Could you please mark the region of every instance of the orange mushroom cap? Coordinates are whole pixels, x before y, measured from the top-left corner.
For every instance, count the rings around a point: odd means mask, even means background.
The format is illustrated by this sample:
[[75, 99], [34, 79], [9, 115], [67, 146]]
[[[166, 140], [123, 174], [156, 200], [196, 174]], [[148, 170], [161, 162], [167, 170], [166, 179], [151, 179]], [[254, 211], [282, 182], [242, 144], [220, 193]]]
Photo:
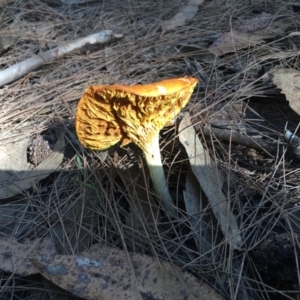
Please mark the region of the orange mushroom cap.
[[106, 85], [88, 87], [79, 102], [76, 119], [76, 131], [79, 139], [84, 147], [94, 150], [103, 150], [108, 148], [120, 141], [122, 146], [132, 142], [139, 146], [143, 151], [147, 151], [147, 146], [151, 141], [154, 135], [158, 135], [160, 130], [170, 121], [175, 117], [188, 102], [198, 80], [190, 77], [170, 79], [150, 84], [129, 86], [117, 85], [104, 86]]

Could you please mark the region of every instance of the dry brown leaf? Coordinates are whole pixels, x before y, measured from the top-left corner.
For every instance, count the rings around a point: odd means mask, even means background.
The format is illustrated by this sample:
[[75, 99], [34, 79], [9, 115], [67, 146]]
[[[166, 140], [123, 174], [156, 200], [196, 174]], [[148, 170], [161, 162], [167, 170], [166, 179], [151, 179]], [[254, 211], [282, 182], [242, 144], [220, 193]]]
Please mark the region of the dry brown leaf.
[[243, 24], [239, 26], [239, 30], [245, 32], [253, 32], [256, 30], [262, 29], [263, 28], [267, 26], [270, 22], [271, 18], [274, 18], [270, 13], [262, 12], [260, 16], [244, 21], [244, 23]]
[[185, 204], [188, 216], [189, 221], [199, 253], [204, 256], [203, 258], [211, 259], [212, 255], [213, 245], [214, 238], [212, 233], [213, 215], [208, 207], [209, 204], [207, 198], [204, 194], [197, 179], [192, 171], [190, 170], [187, 175], [185, 187], [185, 191], [183, 192]]
[[240, 49], [246, 48], [257, 44], [264, 43], [264, 40], [276, 37], [282, 35], [291, 24], [291, 20], [284, 20], [280, 19], [274, 21], [274, 16], [269, 14], [263, 13], [260, 17], [249, 20], [239, 27], [235, 29], [234, 28], [229, 32], [223, 34], [210, 46], [208, 50], [213, 53], [217, 56], [223, 55], [227, 53], [234, 52]]
[[9, 188], [12, 182], [22, 180], [24, 176], [25, 178], [25, 174], [28, 169], [27, 156], [27, 147], [29, 143], [29, 139], [26, 138], [17, 142], [11, 143], [4, 146], [0, 146], [0, 163], [1, 167], [0, 180], [1, 184], [0, 185], [0, 198], [6, 198], [10, 196], [16, 194]]
[[22, 276], [26, 276], [39, 273], [35, 267], [31, 262], [29, 256], [38, 253], [42, 253], [50, 255], [56, 254], [55, 247], [51, 244], [50, 239], [36, 240], [31, 241], [27, 240], [24, 244], [18, 242], [15, 238], [12, 237], [0, 238], [0, 270], [17, 274]]
[[258, 64], [264, 62], [268, 60], [274, 60], [278, 61], [285, 60], [289, 58], [292, 58], [297, 57], [300, 55], [300, 51], [298, 50], [285, 50], [283, 51], [277, 51], [274, 53], [265, 55], [258, 57], [253, 61], [252, 61], [247, 65], [246, 69]]
[[55, 247], [51, 244], [50, 239], [27, 241], [23, 244], [11, 237], [0, 239], [0, 270], [26, 276], [39, 273], [55, 284], [74, 294], [90, 300], [96, 300], [101, 299], [106, 300], [125, 299], [138, 300], [146, 297], [154, 299], [190, 300], [219, 300], [223, 299], [215, 291], [195, 277], [166, 262], [158, 262], [155, 258], [144, 255], [130, 253], [102, 245], [95, 245], [88, 251], [83, 252], [79, 255], [56, 255]]
[[95, 245], [88, 251], [84, 252], [80, 255], [69, 255], [71, 256], [37, 254], [31, 260], [40, 273], [48, 279], [62, 288], [78, 296], [91, 300], [95, 300], [102, 299], [106, 300], [125, 299], [138, 300], [146, 297], [150, 299], [173, 299], [171, 300], [193, 299], [206, 300], [223, 299], [208, 286], [187, 272], [181, 272], [178, 267], [173, 267], [170, 263], [160, 262], [153, 258], [145, 255], [127, 253], [121, 250], [99, 245]]
[[281, 68], [273, 72], [273, 82], [276, 86], [282, 90], [281, 93], [285, 94], [286, 98], [289, 102], [289, 106], [299, 115], [300, 115], [300, 100], [299, 102], [300, 96], [300, 72], [294, 69]]
[[6, 31], [2, 30], [2, 32], [0, 29], [0, 53], [6, 50], [12, 45], [13, 41], [13, 40], [12, 36], [8, 30]]
[[0, 162], [1, 166], [0, 181], [0, 199], [8, 198], [24, 191], [37, 184], [41, 180], [45, 178], [58, 168], [62, 161], [64, 156], [63, 152], [64, 146], [64, 133], [61, 133], [55, 145], [52, 153], [35, 168], [31, 170], [28, 168], [27, 153], [28, 139], [24, 139], [20, 141], [5, 145], [6, 146], [0, 146]]
[[216, 165], [211, 159], [209, 155], [202, 145], [190, 121], [189, 115], [186, 115], [179, 125], [179, 139], [181, 143], [185, 148], [190, 161], [191, 168], [207, 197], [210, 203], [211, 207], [223, 233], [227, 242], [235, 249], [240, 249], [242, 244], [242, 239], [235, 215], [231, 212], [230, 207], [225, 197], [222, 192], [223, 181], [223, 177]]
[[198, 6], [204, 3], [205, 0], [190, 0], [187, 4], [179, 9], [175, 16], [174, 16], [170, 19], [164, 22], [163, 23], [161, 27], [162, 27], [162, 34], [163, 34], [168, 31], [175, 29], [176, 27], [184, 25], [186, 21], [192, 20], [193, 18], [196, 14], [198, 10]]

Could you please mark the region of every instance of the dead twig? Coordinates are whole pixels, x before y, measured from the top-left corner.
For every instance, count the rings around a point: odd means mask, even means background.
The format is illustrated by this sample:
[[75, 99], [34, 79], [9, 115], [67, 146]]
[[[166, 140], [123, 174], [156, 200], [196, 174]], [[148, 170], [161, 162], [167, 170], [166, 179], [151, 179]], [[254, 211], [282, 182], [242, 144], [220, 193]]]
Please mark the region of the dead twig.
[[267, 152], [269, 154], [276, 154], [277, 150], [277, 148], [265, 141], [260, 139], [252, 138], [248, 136], [244, 135], [242, 135], [234, 131], [226, 129], [215, 128], [211, 127], [210, 128], [206, 127], [202, 131], [204, 135], [209, 136], [213, 135], [218, 138], [224, 141], [230, 142], [241, 145], [258, 150], [262, 150]]
[[0, 87], [4, 85], [14, 81], [18, 79], [24, 75], [44, 65], [53, 61], [57, 58], [61, 57], [66, 54], [72, 51], [79, 49], [88, 44], [104, 44], [109, 42], [115, 39], [119, 39], [124, 36], [120, 34], [114, 34], [112, 30], [105, 30], [100, 32], [87, 36], [57, 47], [56, 48], [34, 56], [12, 66], [0, 72]]

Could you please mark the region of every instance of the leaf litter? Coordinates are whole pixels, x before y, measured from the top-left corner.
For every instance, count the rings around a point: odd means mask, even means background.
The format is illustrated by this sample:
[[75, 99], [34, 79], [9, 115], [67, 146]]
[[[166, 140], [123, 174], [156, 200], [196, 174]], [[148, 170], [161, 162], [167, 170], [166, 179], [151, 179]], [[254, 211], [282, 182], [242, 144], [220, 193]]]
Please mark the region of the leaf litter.
[[161, 27], [162, 27], [162, 35], [166, 32], [174, 29], [185, 24], [188, 21], [193, 19], [196, 14], [198, 10], [198, 6], [204, 3], [205, 0], [190, 0], [186, 5], [181, 7], [175, 15], [170, 19], [164, 22], [163, 23]]
[[95, 244], [89, 250], [76, 255], [57, 255], [50, 239], [27, 241], [23, 244], [19, 243], [14, 238], [3, 238], [0, 244], [0, 264], [3, 270], [26, 276], [39, 273], [55, 284], [72, 293], [86, 299], [142, 299], [145, 295], [154, 299], [208, 299], [222, 299], [210, 287], [193, 276], [166, 262], [159, 262], [155, 258], [144, 255], [131, 253], [105, 246]]
[[[197, 135], [187, 114], [181, 122], [179, 126], [179, 137], [180, 141], [185, 148], [190, 162], [191, 169], [199, 182], [209, 201], [213, 212], [224, 235], [226, 241], [235, 249], [240, 249], [243, 242], [236, 218], [225, 197], [222, 192], [223, 183], [224, 179], [223, 176], [211, 159], [209, 155], [205, 150], [197, 136]], [[199, 202], [200, 198], [195, 201]]]
[[[2, 1], [5, 5], [0, 8], [3, 22], [0, 32], [9, 37], [1, 54], [0, 67], [4, 71], [13, 65], [62, 45], [104, 30], [122, 34], [123, 38], [104, 45], [90, 45], [72, 51], [4, 85], [0, 90], [0, 132], [1, 146], [10, 145], [13, 152], [19, 150], [18, 141], [23, 140], [25, 144], [53, 128], [64, 128], [65, 149], [58, 169], [52, 168], [47, 177], [22, 189], [21, 193], [1, 200], [0, 237], [14, 237], [19, 242], [8, 241], [13, 246], [27, 245], [33, 250], [37, 239], [49, 238], [56, 252], [50, 257], [75, 257], [99, 244], [124, 255], [140, 254], [157, 262], [169, 262], [206, 283], [226, 299], [261, 299], [295, 295], [299, 286], [278, 286], [275, 278], [271, 283], [273, 293], [269, 293], [271, 282], [261, 280], [262, 269], [253, 264], [252, 254], [266, 239], [271, 250], [275, 240], [267, 237], [280, 236], [282, 231], [292, 235], [299, 230], [297, 213], [299, 200], [299, 173], [297, 157], [288, 151], [285, 134], [290, 132], [290, 137], [297, 137], [298, 116], [272, 82], [272, 75], [277, 68], [297, 68], [300, 41], [297, 32], [300, 21], [295, 5], [285, 1], [267, 2], [256, 2], [246, 5], [244, 1], [205, 1], [180, 15], [191, 2], [173, 1], [145, 1], [139, 6], [133, 2], [115, 1], [79, 3], [63, 1], [38, 1], [33, 4], [27, 1]], [[204, 78], [184, 112], [190, 111], [196, 144], [199, 140], [223, 178], [223, 185], [219, 192], [228, 203], [227, 216], [233, 215], [243, 239], [242, 246], [226, 231], [214, 212], [192, 171], [184, 146], [179, 142], [177, 132], [181, 116], [172, 125], [161, 132], [160, 140], [166, 178], [177, 212], [176, 218], [168, 218], [159, 207], [159, 198], [153, 192], [140, 152], [136, 153], [135, 169], [126, 168], [126, 159], [130, 154], [117, 146], [107, 151], [93, 152], [82, 149], [74, 132], [74, 117], [78, 100], [88, 85], [149, 83], [186, 75]], [[41, 264], [41, 272], [30, 278], [30, 289], [26, 278], [11, 269], [2, 269], [0, 291], [1, 297], [29, 299], [56, 298], [63, 295], [72, 300], [75, 296], [55, 286], [47, 284], [41, 273], [50, 274]], [[285, 272], [299, 278], [295, 263], [291, 263]], [[37, 169], [44, 159], [36, 159], [31, 167]], [[298, 252], [297, 244], [286, 243], [294, 253]], [[163, 23], [172, 27], [162, 33]], [[25, 153], [19, 152], [25, 167]], [[18, 263], [25, 261], [25, 253]], [[39, 263], [39, 252], [34, 252]], [[192, 58], [193, 64], [185, 64]], [[48, 270], [55, 270], [52, 264]]]
[[280, 90], [281, 88], [281, 93], [285, 94], [286, 98], [289, 103], [290, 107], [298, 114], [300, 115], [300, 105], [299, 101], [300, 93], [299, 87], [300, 89], [300, 72], [297, 70], [290, 68], [282, 68], [275, 70], [273, 73], [273, 82]]
[[209, 47], [209, 50], [217, 56], [223, 55], [227, 53], [234, 52], [241, 49], [254, 46], [257, 44], [263, 43], [267, 39], [273, 38], [277, 36], [281, 36], [291, 24], [291, 20], [287, 19], [274, 19], [273, 15], [266, 13], [262, 13], [260, 16], [247, 21], [237, 28], [232, 28], [230, 31], [223, 34]]
[[64, 133], [62, 132], [58, 135], [58, 139], [51, 154], [48, 155], [39, 165], [32, 169], [29, 166], [27, 155], [27, 150], [29, 143], [29, 139], [24, 139], [4, 146], [0, 148], [0, 160], [2, 168], [0, 179], [1, 184], [0, 187], [0, 199], [8, 198], [23, 192], [32, 187], [36, 186], [38, 182], [47, 177], [59, 167], [62, 162], [64, 155]]

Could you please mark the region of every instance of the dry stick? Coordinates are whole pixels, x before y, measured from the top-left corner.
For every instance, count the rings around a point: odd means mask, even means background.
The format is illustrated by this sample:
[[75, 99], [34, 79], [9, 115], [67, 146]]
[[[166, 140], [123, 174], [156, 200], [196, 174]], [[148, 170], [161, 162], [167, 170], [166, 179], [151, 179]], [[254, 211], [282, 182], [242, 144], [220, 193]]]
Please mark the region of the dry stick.
[[244, 146], [258, 150], [264, 150], [270, 154], [276, 154], [277, 148], [269, 144], [268, 142], [258, 139], [251, 138], [245, 135], [238, 134], [238, 133], [231, 130], [226, 129], [214, 128], [213, 127], [209, 128], [205, 127], [203, 130], [204, 135], [209, 136], [212, 134], [218, 138], [228, 142], [230, 141], [234, 143], [244, 145]]
[[70, 52], [81, 48], [87, 44], [102, 44], [107, 43], [115, 39], [119, 39], [124, 36], [120, 34], [114, 34], [112, 30], [105, 30], [100, 32], [87, 36], [57, 47], [56, 48], [34, 56], [12, 66], [0, 72], [0, 87], [13, 81], [18, 79], [24, 75], [46, 64], [46, 63], [50, 63], [56, 59]]

